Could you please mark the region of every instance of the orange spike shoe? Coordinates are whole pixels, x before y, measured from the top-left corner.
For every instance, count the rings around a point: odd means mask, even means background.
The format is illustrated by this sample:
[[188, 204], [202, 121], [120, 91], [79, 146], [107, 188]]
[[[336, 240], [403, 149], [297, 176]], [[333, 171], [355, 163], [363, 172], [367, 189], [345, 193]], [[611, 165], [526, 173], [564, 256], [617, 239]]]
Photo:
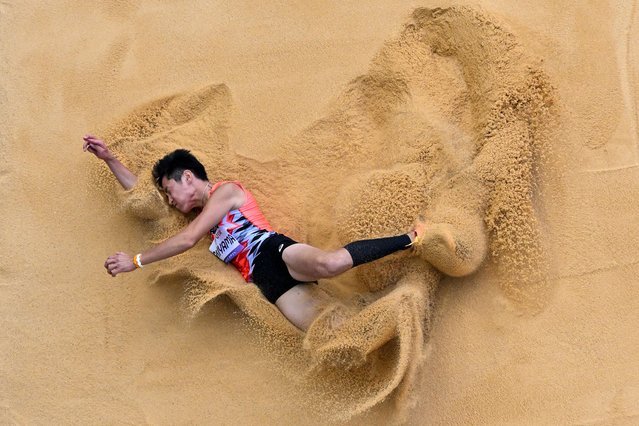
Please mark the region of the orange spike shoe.
[[421, 245], [423, 242], [427, 226], [427, 224], [422, 220], [420, 219], [415, 222], [412, 232], [414, 236], [409, 246], [413, 246], [413, 247]]

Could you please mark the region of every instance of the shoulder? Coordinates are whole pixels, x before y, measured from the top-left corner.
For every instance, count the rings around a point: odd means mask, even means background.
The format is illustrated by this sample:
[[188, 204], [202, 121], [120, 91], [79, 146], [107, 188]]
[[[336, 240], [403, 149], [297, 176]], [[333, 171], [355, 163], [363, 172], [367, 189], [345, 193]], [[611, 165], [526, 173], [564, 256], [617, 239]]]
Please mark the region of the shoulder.
[[219, 200], [223, 199], [231, 203], [234, 209], [240, 208], [246, 201], [245, 189], [239, 182], [233, 181], [225, 181], [216, 183], [211, 191], [211, 199], [214, 197]]

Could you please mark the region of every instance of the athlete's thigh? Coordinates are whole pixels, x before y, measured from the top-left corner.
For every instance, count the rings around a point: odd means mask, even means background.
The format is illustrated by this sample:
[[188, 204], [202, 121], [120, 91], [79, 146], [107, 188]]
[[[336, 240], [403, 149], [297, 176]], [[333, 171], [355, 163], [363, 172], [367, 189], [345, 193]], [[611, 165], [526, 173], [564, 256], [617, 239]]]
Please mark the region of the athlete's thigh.
[[314, 284], [299, 284], [290, 289], [277, 299], [275, 303], [278, 308], [287, 319], [299, 329], [306, 331], [311, 324], [327, 304], [328, 296]]
[[288, 270], [295, 279], [304, 282], [310, 282], [315, 281], [320, 278], [318, 271], [318, 262], [321, 257], [327, 255], [327, 252], [307, 244], [298, 243], [290, 246], [285, 249], [282, 254], [282, 258], [287, 266]]

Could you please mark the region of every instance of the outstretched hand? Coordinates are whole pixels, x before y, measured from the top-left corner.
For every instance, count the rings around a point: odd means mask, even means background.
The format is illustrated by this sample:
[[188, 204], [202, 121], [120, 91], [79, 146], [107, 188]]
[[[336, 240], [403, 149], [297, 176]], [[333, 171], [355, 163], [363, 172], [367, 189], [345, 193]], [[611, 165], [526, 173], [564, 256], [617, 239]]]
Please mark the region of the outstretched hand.
[[118, 252], [108, 257], [104, 264], [104, 266], [107, 270], [108, 273], [114, 277], [118, 274], [124, 272], [129, 272], [134, 270], [137, 268], [133, 262], [133, 258], [127, 254], [123, 252]]
[[128, 190], [134, 187], [137, 182], [137, 176], [119, 161], [109, 149], [104, 141], [92, 135], [84, 135], [83, 151], [88, 151], [93, 154], [98, 158], [105, 161], [112, 172], [124, 189]]
[[103, 140], [91, 135], [85, 135], [83, 138], [84, 141], [83, 146], [83, 151], [88, 151], [95, 155], [96, 157], [105, 161], [112, 159], [113, 155], [108, 148]]

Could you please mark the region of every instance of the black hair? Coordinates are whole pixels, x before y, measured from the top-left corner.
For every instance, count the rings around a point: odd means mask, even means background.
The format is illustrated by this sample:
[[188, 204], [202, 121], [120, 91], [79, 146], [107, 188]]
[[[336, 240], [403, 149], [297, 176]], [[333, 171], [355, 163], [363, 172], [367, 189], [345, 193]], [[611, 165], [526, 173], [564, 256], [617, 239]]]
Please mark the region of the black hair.
[[172, 179], [176, 181], [180, 180], [184, 171], [189, 170], [198, 178], [204, 180], [209, 180], [204, 167], [189, 150], [183, 149], [177, 149], [156, 162], [152, 170], [152, 174], [157, 186], [162, 188], [162, 178]]

